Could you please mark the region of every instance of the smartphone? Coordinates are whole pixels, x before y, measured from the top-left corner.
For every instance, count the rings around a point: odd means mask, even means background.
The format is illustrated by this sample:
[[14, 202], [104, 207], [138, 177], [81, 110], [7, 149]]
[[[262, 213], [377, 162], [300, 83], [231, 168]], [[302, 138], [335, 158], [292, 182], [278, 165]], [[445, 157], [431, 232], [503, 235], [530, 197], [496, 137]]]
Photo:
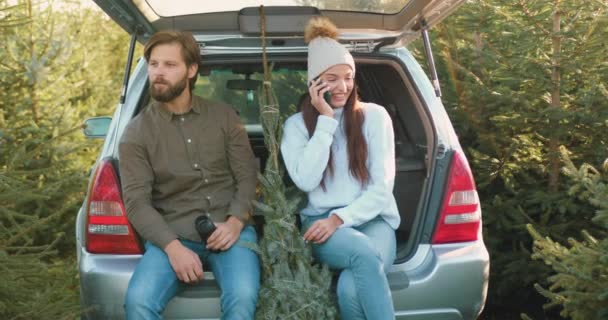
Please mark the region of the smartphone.
[[[331, 107], [331, 99], [332, 95], [330, 91], [328, 91], [324, 93], [324, 99]], [[315, 81], [320, 77], [318, 77], [313, 80]], [[312, 86], [313, 81], [312, 83], [311, 81], [310, 86]]]
[[328, 91], [324, 93], [324, 99], [331, 107], [331, 101], [332, 95], [330, 91]]

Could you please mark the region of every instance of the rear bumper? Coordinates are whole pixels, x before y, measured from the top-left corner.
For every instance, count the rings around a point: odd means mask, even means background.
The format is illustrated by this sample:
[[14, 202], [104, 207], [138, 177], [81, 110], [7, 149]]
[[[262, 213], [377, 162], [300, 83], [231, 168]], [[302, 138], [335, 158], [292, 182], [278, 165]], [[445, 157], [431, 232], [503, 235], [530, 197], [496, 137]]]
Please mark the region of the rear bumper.
[[[81, 252], [79, 261], [81, 310], [83, 319], [125, 319], [124, 306], [125, 295], [131, 275], [140, 259], [141, 255], [107, 255], [91, 254], [80, 248]], [[165, 319], [219, 319], [221, 315], [219, 305], [220, 291], [216, 284], [212, 272], [205, 272], [205, 279], [198, 284], [190, 287], [171, 300], [164, 313]]]
[[124, 318], [124, 297], [132, 272], [140, 258], [140, 255], [92, 255], [81, 249], [79, 264], [81, 310], [85, 319], [120, 319]]
[[476, 319], [482, 311], [485, 304], [489, 277], [489, 255], [482, 241], [476, 241], [463, 244], [452, 244], [427, 246], [426, 253], [419, 264], [411, 269], [407, 269], [408, 263], [393, 268], [393, 273], [404, 272], [409, 282], [407, 287], [392, 292], [397, 319]]
[[[397, 319], [475, 319], [481, 312], [485, 303], [489, 273], [489, 255], [482, 241], [453, 245], [420, 246], [414, 260], [403, 264], [394, 266], [389, 276]], [[84, 319], [124, 319], [124, 299], [130, 277], [140, 258], [140, 255], [93, 255], [80, 248], [79, 271], [80, 271], [81, 305]], [[210, 272], [206, 272], [204, 281], [197, 285], [190, 287], [171, 300], [164, 313], [166, 319], [219, 319], [221, 315], [219, 305], [220, 292]]]

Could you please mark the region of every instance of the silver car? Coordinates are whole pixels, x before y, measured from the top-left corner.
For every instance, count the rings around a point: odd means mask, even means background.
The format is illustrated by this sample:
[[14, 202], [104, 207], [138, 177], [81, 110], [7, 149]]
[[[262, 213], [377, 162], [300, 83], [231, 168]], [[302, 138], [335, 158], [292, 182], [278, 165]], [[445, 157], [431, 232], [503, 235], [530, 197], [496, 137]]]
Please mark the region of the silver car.
[[[388, 275], [397, 319], [476, 319], [482, 311], [485, 303], [489, 273], [489, 256], [482, 238], [480, 205], [472, 173], [441, 100], [427, 30], [454, 11], [464, 1], [422, 0], [380, 1], [295, 1], [317, 4], [317, 7], [296, 5], [291, 1], [266, 1], [265, 16], [269, 60], [272, 64], [273, 83], [283, 114], [290, 114], [306, 88], [306, 46], [303, 40], [303, 26], [312, 15], [327, 15], [340, 29], [340, 41], [351, 49], [357, 65], [357, 79], [361, 99], [383, 105], [392, 117], [395, 133], [397, 174], [394, 191], [402, 221], [397, 233], [397, 257]], [[94, 0], [108, 15], [132, 36], [126, 70], [130, 70], [135, 41], [145, 42], [155, 31], [169, 28], [192, 31], [200, 46], [203, 63], [194, 93], [210, 99], [227, 102], [236, 109], [247, 129], [255, 155], [263, 169], [267, 154], [259, 122], [257, 90], [263, 78], [259, 7], [241, 7], [264, 1]], [[77, 251], [81, 294], [82, 317], [86, 319], [124, 319], [124, 297], [130, 277], [142, 254], [142, 241], [127, 220], [121, 193], [118, 169], [118, 143], [128, 122], [146, 106], [149, 100], [146, 62], [140, 58], [133, 72], [126, 75], [121, 100], [112, 118], [102, 117], [86, 120], [85, 135], [106, 138], [92, 171], [88, 191], [76, 220]], [[171, 300], [163, 314], [168, 319], [220, 319], [220, 291], [208, 271], [203, 282], [189, 287]], [[424, 44], [430, 79], [406, 47], [413, 40], [421, 37]], [[350, 2], [363, 3], [364, 7], [347, 7]]]

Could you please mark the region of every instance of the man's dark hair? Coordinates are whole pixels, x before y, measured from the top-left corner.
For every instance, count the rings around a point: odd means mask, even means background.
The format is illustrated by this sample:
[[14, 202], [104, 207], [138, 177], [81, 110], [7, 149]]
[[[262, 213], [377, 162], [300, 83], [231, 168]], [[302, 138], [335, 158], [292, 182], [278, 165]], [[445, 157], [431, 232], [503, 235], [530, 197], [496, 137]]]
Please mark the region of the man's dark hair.
[[[200, 65], [200, 49], [192, 34], [188, 32], [174, 31], [159, 31], [152, 36], [147, 42], [144, 48], [144, 58], [149, 62], [152, 49], [158, 45], [176, 43], [181, 46], [181, 55], [187, 67], [189, 67], [194, 64]], [[189, 79], [189, 85], [190, 91], [192, 91], [196, 82], [198, 75], [198, 71], [193, 77]]]

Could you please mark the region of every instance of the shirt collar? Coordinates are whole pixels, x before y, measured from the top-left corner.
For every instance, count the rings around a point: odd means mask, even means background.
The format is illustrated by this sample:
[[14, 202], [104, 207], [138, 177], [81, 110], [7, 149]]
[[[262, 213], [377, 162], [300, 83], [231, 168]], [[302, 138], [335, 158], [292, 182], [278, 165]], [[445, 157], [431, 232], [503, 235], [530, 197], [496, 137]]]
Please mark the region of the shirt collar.
[[167, 121], [170, 121], [172, 117], [172, 113], [165, 108], [161, 103], [155, 100], [151, 106], [155, 112], [161, 116], [161, 118]]
[[201, 114], [202, 108], [203, 103], [199, 97], [195, 95], [193, 95], [192, 98], [192, 106], [191, 111], [198, 114]]
[[[171, 121], [174, 115], [173, 113], [168, 110], [159, 102], [155, 100], [153, 100], [151, 107], [153, 107], [163, 119], [167, 121]], [[196, 96], [192, 94], [192, 106], [189, 111], [184, 114], [188, 114], [192, 112], [197, 114], [201, 114], [202, 105], [202, 101]]]

